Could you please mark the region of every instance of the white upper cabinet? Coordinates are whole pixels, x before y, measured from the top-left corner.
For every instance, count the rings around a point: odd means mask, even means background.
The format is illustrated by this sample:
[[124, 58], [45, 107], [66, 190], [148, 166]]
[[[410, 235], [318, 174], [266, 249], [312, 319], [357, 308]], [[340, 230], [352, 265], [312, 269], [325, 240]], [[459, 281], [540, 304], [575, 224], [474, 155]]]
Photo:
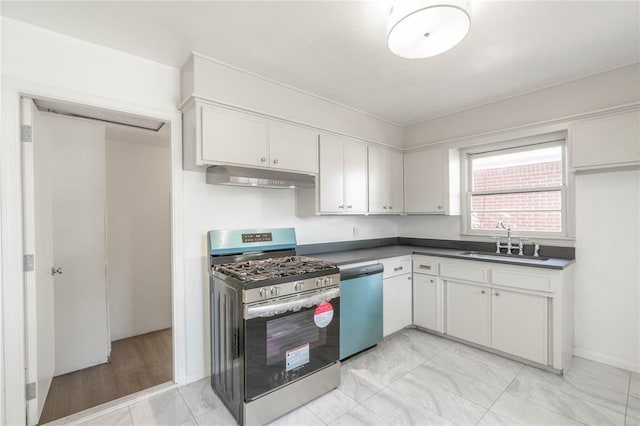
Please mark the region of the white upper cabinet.
[[367, 211], [367, 153], [365, 144], [339, 136], [322, 134], [320, 138], [319, 213], [354, 213], [361, 214]]
[[310, 174], [318, 174], [318, 132], [303, 126], [299, 126], [265, 118], [260, 115], [214, 106], [199, 102], [195, 102], [192, 108], [188, 109], [183, 113], [184, 165], [185, 169], [194, 169], [211, 165], [228, 164], [293, 171]]
[[459, 150], [444, 148], [435, 148], [426, 150], [404, 153], [404, 209], [407, 213], [460, 215], [460, 179]]
[[376, 213], [398, 214], [403, 212], [403, 155], [398, 151], [380, 147], [368, 146], [368, 177], [369, 212]]
[[303, 172], [310, 173], [318, 173], [318, 133], [306, 128], [270, 121], [269, 124], [269, 149], [270, 163], [271, 167]]
[[320, 158], [319, 191], [320, 211], [332, 213], [344, 213], [344, 153], [342, 140], [329, 136], [321, 135], [320, 142]]
[[577, 170], [584, 170], [633, 165], [640, 164], [640, 110], [634, 110], [628, 112], [581, 121], [574, 124], [572, 130], [572, 167]]
[[268, 167], [268, 124], [267, 120], [239, 112], [203, 105], [201, 115], [202, 158], [205, 163], [228, 163]]

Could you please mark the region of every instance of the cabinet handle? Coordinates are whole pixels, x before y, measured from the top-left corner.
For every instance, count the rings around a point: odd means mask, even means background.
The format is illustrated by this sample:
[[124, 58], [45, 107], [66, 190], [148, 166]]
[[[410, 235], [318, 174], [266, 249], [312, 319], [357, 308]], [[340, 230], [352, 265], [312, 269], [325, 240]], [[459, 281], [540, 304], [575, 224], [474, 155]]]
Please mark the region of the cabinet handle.
[[387, 209], [387, 206], [383, 206], [383, 209]]
[[500, 293], [498, 292], [493, 293], [496, 295], [494, 296], [500, 296]]
[[394, 273], [396, 271], [399, 271], [403, 269], [403, 267], [401, 266], [397, 267], [395, 267], [394, 269]]
[[408, 276], [407, 279], [410, 280], [413, 278], [410, 276]]
[[434, 280], [432, 279], [429, 280], [431, 281], [429, 282], [434, 283]]
[[419, 269], [422, 269], [431, 270], [431, 266], [429, 265], [421, 265], [423, 264], [419, 265]]
[[443, 206], [439, 205], [436, 207], [440, 210], [443, 208], [441, 207]]
[[349, 208], [352, 208], [352, 205], [348, 205], [345, 207]]
[[266, 162], [266, 157], [261, 157], [260, 161], [262, 162]]
[[343, 209], [345, 208], [344, 205], [339, 205], [338, 208]]
[[481, 294], [486, 294], [486, 291], [485, 290], [481, 290]]
[[389, 209], [392, 210], [393, 208], [393, 206], [389, 206]]
[[273, 162], [274, 164], [278, 164], [278, 159], [274, 159]]

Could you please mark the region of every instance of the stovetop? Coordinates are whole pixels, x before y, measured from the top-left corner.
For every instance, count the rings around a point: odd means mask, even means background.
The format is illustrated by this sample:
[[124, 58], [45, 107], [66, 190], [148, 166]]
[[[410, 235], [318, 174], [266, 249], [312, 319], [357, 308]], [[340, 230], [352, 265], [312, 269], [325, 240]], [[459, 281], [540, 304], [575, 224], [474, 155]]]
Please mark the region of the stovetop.
[[339, 271], [335, 264], [322, 260], [301, 256], [286, 256], [221, 264], [213, 266], [213, 271], [218, 273], [224, 276], [233, 278], [247, 284], [277, 280], [281, 282], [290, 280], [292, 281], [307, 278], [335, 273]]

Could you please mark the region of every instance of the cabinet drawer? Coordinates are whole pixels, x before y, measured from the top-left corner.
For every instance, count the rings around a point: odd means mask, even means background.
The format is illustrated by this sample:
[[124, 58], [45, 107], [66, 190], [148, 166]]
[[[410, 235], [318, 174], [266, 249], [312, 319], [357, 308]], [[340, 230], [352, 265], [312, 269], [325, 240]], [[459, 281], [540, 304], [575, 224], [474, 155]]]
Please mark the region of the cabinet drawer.
[[439, 263], [432, 259], [425, 259], [415, 258], [413, 264], [413, 271], [414, 273], [430, 275], [434, 275], [434, 276], [439, 274]]
[[442, 263], [440, 266], [440, 274], [442, 277], [458, 279], [468, 281], [479, 282], [484, 283], [488, 282], [488, 267], [464, 264], [460, 263], [451, 264], [447, 263]]
[[491, 283], [494, 284], [524, 289], [542, 291], [551, 291], [552, 289], [551, 277], [549, 276], [532, 273], [507, 270], [493, 268], [491, 275]]
[[381, 262], [384, 266], [383, 278], [388, 278], [410, 273], [411, 271], [411, 260], [401, 260], [403, 261], [387, 262]]

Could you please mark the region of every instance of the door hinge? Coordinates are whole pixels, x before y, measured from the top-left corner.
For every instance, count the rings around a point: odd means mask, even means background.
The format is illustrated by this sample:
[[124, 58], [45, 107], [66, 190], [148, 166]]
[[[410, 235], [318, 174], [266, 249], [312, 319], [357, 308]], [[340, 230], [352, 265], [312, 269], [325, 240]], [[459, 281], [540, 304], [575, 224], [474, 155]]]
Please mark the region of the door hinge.
[[20, 132], [20, 138], [21, 142], [28, 142], [28, 143], [32, 142], [32, 126], [30, 125], [21, 125]]
[[32, 254], [25, 254], [23, 260], [23, 267], [25, 272], [35, 271], [34, 270], [34, 255]]
[[36, 398], [36, 385], [35, 381], [30, 383], [26, 384], [25, 389], [26, 401], [28, 401], [32, 400]]

